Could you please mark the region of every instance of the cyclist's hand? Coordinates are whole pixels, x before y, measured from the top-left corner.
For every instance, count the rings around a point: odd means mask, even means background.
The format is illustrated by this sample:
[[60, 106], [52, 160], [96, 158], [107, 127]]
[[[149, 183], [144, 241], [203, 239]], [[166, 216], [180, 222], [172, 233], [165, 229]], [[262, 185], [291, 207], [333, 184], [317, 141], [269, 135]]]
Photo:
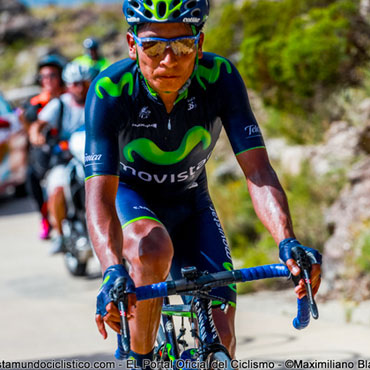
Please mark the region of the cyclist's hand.
[[[105, 327], [105, 323], [118, 333], [120, 332], [120, 317], [119, 312], [116, 306], [113, 302], [113, 300], [109, 293], [116, 279], [123, 276], [127, 279], [127, 291], [134, 293], [135, 291], [135, 285], [123, 265], [115, 265], [108, 267], [103, 276], [103, 283], [100, 288], [97, 298], [97, 307], [96, 318], [95, 318], [98, 329], [105, 340], [107, 337], [107, 332]], [[135, 295], [130, 294], [129, 299], [129, 309], [128, 316], [130, 316], [130, 309], [135, 303]]]
[[[314, 295], [316, 294], [319, 288], [321, 281], [321, 263], [322, 257], [320, 253], [315, 249], [303, 246], [294, 238], [287, 238], [282, 241], [279, 245], [279, 256], [281, 260], [285, 263], [290, 271], [294, 276], [298, 276], [300, 273], [300, 269], [296, 262], [292, 256], [292, 248], [299, 246], [301, 248], [305, 251], [312, 265], [311, 276], [311, 280], [312, 290]], [[298, 298], [302, 298], [306, 295], [306, 291], [303, 279], [301, 279], [295, 289]]]

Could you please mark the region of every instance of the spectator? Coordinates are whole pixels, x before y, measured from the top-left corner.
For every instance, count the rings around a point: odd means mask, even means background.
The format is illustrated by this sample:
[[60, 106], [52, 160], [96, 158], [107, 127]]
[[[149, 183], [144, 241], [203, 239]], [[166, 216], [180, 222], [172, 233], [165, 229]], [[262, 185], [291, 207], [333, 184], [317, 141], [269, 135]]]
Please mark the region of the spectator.
[[[87, 92], [91, 82], [92, 72], [90, 68], [76, 63], [69, 63], [65, 68], [62, 75], [67, 87], [67, 92], [59, 97], [61, 99], [53, 99], [42, 111], [39, 115], [37, 122], [32, 125], [30, 132], [30, 139], [33, 145], [41, 146], [45, 144], [46, 138], [44, 133], [47, 128], [58, 131], [58, 140], [52, 151], [53, 155], [51, 160], [54, 165], [48, 173], [46, 177], [46, 191], [48, 198], [48, 207], [52, 224], [55, 229], [57, 234], [53, 241], [51, 252], [52, 254], [59, 253], [64, 251], [64, 242], [62, 228], [62, 222], [66, 215], [66, 206], [64, 189], [68, 186], [65, 166], [70, 158], [66, 145], [72, 134], [76, 130], [84, 124], [84, 109]], [[63, 112], [60, 127], [58, 127], [58, 121], [62, 111]]]
[[75, 62], [81, 65], [86, 66], [93, 69], [95, 73], [93, 77], [94, 77], [103, 70], [107, 68], [110, 64], [108, 60], [101, 55], [99, 47], [100, 47], [98, 40], [94, 38], [90, 37], [83, 41], [83, 46], [85, 50], [85, 54], [73, 60]]
[[[27, 131], [32, 123], [37, 120], [38, 115], [50, 100], [54, 98], [58, 98], [61, 94], [65, 92], [65, 86], [62, 77], [62, 73], [63, 69], [66, 64], [66, 60], [61, 56], [57, 54], [50, 54], [41, 58], [38, 64], [38, 68], [37, 80], [41, 87], [41, 93], [31, 98], [20, 110], [20, 118]], [[51, 227], [48, 216], [47, 200], [42, 189], [41, 182], [47, 170], [46, 162], [48, 162], [48, 154], [37, 148], [31, 145], [29, 149], [29, 162], [27, 172], [27, 181], [26, 179], [28, 193], [32, 196], [36, 203], [41, 216], [41, 221], [39, 235], [40, 239], [45, 239], [49, 238]]]

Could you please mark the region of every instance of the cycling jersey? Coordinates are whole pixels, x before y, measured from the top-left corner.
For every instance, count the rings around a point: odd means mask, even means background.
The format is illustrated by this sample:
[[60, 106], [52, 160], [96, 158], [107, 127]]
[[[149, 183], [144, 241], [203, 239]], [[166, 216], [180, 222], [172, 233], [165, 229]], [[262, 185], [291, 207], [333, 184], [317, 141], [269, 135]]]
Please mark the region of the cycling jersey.
[[[228, 60], [214, 54], [204, 53], [192, 77], [181, 91], [171, 112], [167, 113], [164, 104], [143, 78], [136, 62], [128, 59], [118, 62], [101, 73], [94, 81], [89, 91], [86, 106], [86, 130], [85, 173], [87, 179], [99, 175], [114, 175], [120, 178], [116, 201], [116, 210], [123, 228], [140, 219], [152, 219], [164, 224], [170, 235], [175, 250], [170, 274], [179, 279], [182, 266], [193, 265], [202, 270], [213, 272], [232, 268], [232, 260], [225, 236], [209, 196], [206, 181], [205, 165], [211, 154], [223, 125], [236, 155], [252, 149], [264, 147], [263, 139], [250, 107], [244, 83], [236, 69]], [[234, 305], [236, 300], [235, 287], [218, 288], [213, 293]]]
[[140, 72], [136, 62], [128, 59], [116, 63], [101, 73], [94, 81], [89, 91], [86, 106], [86, 133], [85, 170], [87, 178], [97, 175], [116, 175], [124, 182], [139, 191], [160, 196], [178, 196], [193, 187], [205, 185], [205, 164], [209, 158], [218, 138], [223, 124], [236, 155], [255, 148], [265, 147], [262, 136], [249, 104], [247, 93], [242, 80], [235, 67], [226, 59], [211, 53], [203, 53], [190, 84], [183, 88], [171, 112], [167, 113], [166, 109], [160, 98], [147, 84]]

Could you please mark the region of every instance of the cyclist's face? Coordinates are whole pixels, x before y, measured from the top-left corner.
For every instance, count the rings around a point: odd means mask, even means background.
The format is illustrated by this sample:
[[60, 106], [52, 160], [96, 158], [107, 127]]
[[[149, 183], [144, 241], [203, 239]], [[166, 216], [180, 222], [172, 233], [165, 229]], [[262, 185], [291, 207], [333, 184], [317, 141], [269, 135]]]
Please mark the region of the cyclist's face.
[[53, 66], [45, 66], [40, 69], [39, 76], [41, 84], [44, 90], [45, 90], [53, 94], [54, 93], [61, 87], [61, 81], [60, 72], [58, 68]]
[[[127, 38], [129, 46], [129, 54], [131, 59], [135, 60], [138, 54], [140, 68], [142, 73], [154, 90], [159, 93], [172, 93], [176, 92], [182, 87], [192, 74], [197, 53], [201, 59], [202, 53], [203, 33], [201, 36], [199, 43], [192, 53], [176, 56], [171, 48], [167, 47], [162, 55], [154, 56], [148, 56], [142, 48], [136, 45], [131, 35], [128, 33]], [[154, 23], [146, 25], [138, 31], [138, 37], [156, 37], [169, 39], [184, 36], [192, 36], [193, 34], [190, 26], [182, 23], [175, 23], [159, 24]]]
[[68, 89], [68, 92], [73, 95], [74, 98], [76, 103], [80, 105], [84, 105], [89, 87], [91, 82], [87, 81], [82, 81], [80, 82], [75, 82], [67, 85]]

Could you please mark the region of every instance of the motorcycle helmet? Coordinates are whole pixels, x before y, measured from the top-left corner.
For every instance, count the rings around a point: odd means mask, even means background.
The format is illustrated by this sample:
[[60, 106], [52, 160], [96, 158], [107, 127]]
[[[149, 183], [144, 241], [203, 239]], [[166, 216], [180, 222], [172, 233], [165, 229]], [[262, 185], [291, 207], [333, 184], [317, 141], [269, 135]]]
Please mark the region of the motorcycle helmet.
[[93, 49], [98, 49], [99, 47], [99, 43], [97, 39], [90, 37], [88, 38], [86, 38], [83, 42], [83, 47], [88, 50]]
[[62, 76], [62, 77], [65, 82], [65, 83], [70, 84], [77, 82], [84, 81], [91, 81], [94, 76], [94, 71], [89, 67], [85, 65], [81, 65], [77, 63], [73, 62], [67, 64], [63, 71]]
[[43, 67], [48, 66], [52, 66], [56, 67], [61, 70], [66, 66], [67, 62], [65, 58], [57, 54], [48, 54], [41, 58], [38, 63], [38, 70], [39, 70]]

